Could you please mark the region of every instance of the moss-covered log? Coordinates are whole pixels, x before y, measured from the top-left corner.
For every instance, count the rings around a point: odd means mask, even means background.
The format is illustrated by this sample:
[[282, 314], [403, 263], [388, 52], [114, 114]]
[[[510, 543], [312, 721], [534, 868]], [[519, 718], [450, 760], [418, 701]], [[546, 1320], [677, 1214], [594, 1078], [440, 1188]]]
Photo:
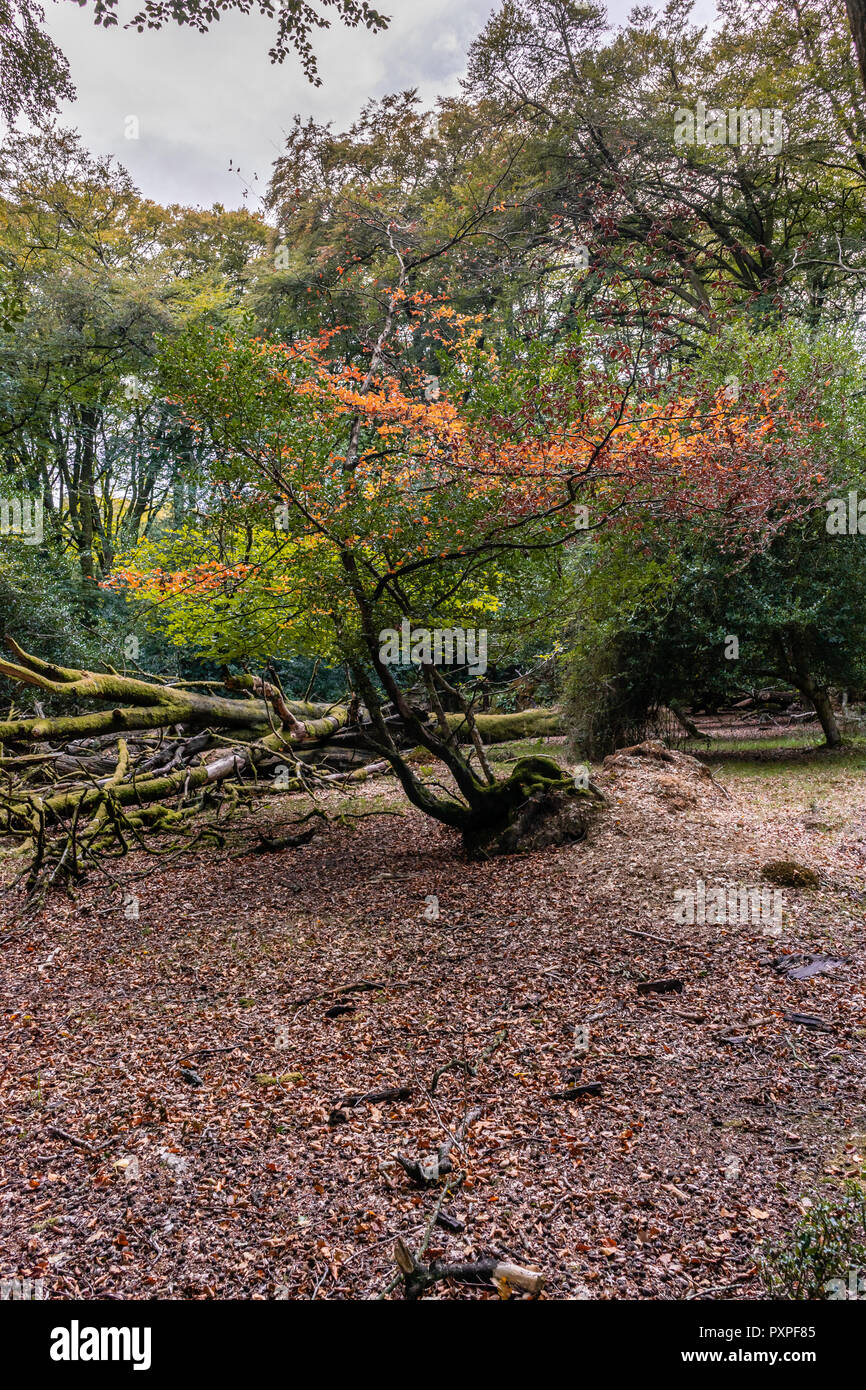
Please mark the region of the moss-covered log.
[[[485, 745], [493, 745], [529, 739], [540, 739], [564, 734], [565, 730], [562, 716], [559, 710], [540, 708], [506, 714], [474, 714], [474, 723]], [[462, 745], [472, 744], [471, 732], [464, 716], [458, 713], [446, 713], [444, 717], [457, 742]], [[420, 746], [418, 752], [424, 751], [428, 751]]]
[[[485, 744], [494, 744], [527, 738], [538, 738], [558, 735], [565, 732], [561, 713], [556, 709], [533, 708], [519, 712], [499, 714], [495, 713], [475, 713], [474, 722]], [[461, 713], [448, 713], [444, 716], [450, 727], [458, 732], [458, 739], [466, 744], [471, 741], [465, 718]]]
[[108, 672], [93, 672], [48, 664], [26, 653], [8, 636], [5, 643], [16, 658], [15, 662], [0, 659], [0, 675], [24, 685], [34, 687], [65, 702], [74, 703], [90, 700], [114, 704], [114, 709], [101, 713], [0, 722], [0, 742], [58, 741], [114, 731], [120, 733], [181, 725], [188, 728], [221, 727], [243, 729], [255, 726], [264, 729], [275, 724], [284, 730], [287, 743], [317, 742], [329, 737], [347, 722], [347, 707], [331, 707], [279, 699], [280, 715], [275, 721], [273, 706], [264, 699], [236, 699], [212, 695]]
[[[24, 652], [11, 638], [6, 643], [15, 660], [0, 660], [0, 675], [51, 696], [56, 703], [73, 705], [76, 712], [28, 718], [14, 717], [0, 722], [0, 756], [0, 781], [0, 831], [29, 861], [28, 886], [76, 880], [95, 857], [147, 846], [146, 837], [182, 827], [205, 791], [253, 770], [257, 763], [279, 757], [289, 762], [324, 745], [347, 724], [348, 708], [285, 700], [280, 692], [260, 681], [252, 687], [253, 698], [235, 698], [106, 671], [98, 672], [49, 664]], [[80, 711], [87, 702], [110, 704], [112, 709]], [[15, 748], [39, 748], [36, 757], [16, 756]], [[300, 773], [291, 782], [297, 791], [306, 790], [305, 775]], [[165, 802], [179, 803], [173, 811]]]

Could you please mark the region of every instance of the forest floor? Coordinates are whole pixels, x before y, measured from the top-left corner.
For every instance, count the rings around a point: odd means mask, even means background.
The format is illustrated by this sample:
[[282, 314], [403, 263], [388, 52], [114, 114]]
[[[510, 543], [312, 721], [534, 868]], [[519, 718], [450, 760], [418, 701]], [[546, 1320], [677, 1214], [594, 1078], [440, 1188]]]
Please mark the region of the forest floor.
[[[588, 843], [487, 863], [465, 863], [449, 832], [407, 809], [383, 781], [364, 789], [352, 804], [380, 814], [327, 828], [302, 847], [264, 855], [209, 851], [151, 871], [137, 883], [138, 919], [126, 916], [116, 887], [92, 879], [73, 900], [58, 896], [27, 923], [10, 917], [0, 932], [0, 1276], [42, 1279], [48, 1298], [396, 1298], [394, 1240], [419, 1248], [443, 1188], [418, 1189], [394, 1156], [427, 1161], [478, 1110], [452, 1154], [454, 1168], [441, 1211], [458, 1229], [431, 1226], [427, 1257], [456, 1261], [498, 1255], [546, 1274], [545, 1298], [766, 1298], [758, 1264], [761, 1243], [792, 1227], [816, 1192], [862, 1171], [866, 1129], [866, 821], [862, 752], [714, 765], [619, 756], [597, 773], [610, 801]], [[762, 864], [794, 857], [820, 874], [817, 891], [784, 889], [782, 923], [678, 924], [676, 890], [759, 885]], [[791, 980], [777, 963], [790, 954], [826, 953], [840, 961], [829, 973]], [[496, 1291], [441, 1283], [427, 1297], [496, 1298]], [[678, 993], [638, 993], [639, 983], [670, 977], [684, 982]], [[406, 1088], [405, 1099], [349, 1103], [354, 1096]], [[599, 1082], [600, 1095], [555, 1098], [574, 1084]], [[258, 813], [258, 824], [286, 816], [286, 801]]]

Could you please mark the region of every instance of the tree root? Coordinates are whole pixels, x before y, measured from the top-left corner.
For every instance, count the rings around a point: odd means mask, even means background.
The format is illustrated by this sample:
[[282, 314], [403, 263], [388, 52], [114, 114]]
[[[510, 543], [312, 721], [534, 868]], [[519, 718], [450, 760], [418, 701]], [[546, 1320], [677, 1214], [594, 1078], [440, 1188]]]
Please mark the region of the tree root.
[[579, 787], [552, 759], [530, 756], [519, 761], [508, 778], [487, 789], [479, 815], [463, 831], [464, 847], [471, 858], [484, 858], [496, 855], [530, 851], [585, 839], [599, 806], [605, 799], [595, 786]]

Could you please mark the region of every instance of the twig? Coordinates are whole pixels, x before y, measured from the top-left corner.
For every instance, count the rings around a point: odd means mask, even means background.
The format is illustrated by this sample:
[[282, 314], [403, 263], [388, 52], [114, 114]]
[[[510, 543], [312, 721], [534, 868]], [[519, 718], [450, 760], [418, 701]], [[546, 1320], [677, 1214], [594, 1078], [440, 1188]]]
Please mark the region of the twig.
[[72, 1134], [56, 1126], [47, 1126], [48, 1133], [64, 1139], [76, 1147], [83, 1148], [91, 1154], [95, 1154], [115, 1143], [114, 1137], [95, 1145]]
[[680, 944], [665, 938], [643, 931], [626, 927], [621, 927], [621, 930], [625, 933], [649, 939], [655, 942], [677, 948]]

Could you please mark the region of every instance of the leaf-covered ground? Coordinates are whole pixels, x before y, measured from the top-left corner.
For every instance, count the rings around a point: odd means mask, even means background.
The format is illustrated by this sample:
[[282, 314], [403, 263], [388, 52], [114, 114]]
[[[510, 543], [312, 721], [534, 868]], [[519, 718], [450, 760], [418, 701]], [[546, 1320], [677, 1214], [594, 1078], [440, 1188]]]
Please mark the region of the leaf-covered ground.
[[[142, 879], [138, 920], [126, 916], [116, 889], [94, 880], [73, 901], [56, 897], [34, 921], [8, 921], [2, 935], [0, 1275], [42, 1278], [49, 1298], [395, 1298], [394, 1239], [419, 1247], [443, 1186], [418, 1190], [394, 1157], [428, 1161], [471, 1112], [481, 1109], [458, 1148], [442, 1213], [461, 1229], [432, 1228], [427, 1255], [456, 1261], [498, 1255], [547, 1275], [546, 1298], [764, 1298], [755, 1260], [761, 1241], [793, 1223], [815, 1187], [859, 1169], [866, 1127], [863, 987], [866, 835], [861, 762], [842, 756], [704, 775], [693, 762], [618, 757], [599, 776], [611, 802], [590, 843], [481, 865], [463, 862], [450, 835], [412, 811], [330, 828], [302, 847], [264, 856], [205, 853]], [[822, 876], [818, 891], [785, 889], [781, 933], [756, 925], [676, 924], [674, 891], [696, 886], [758, 886], [763, 862], [783, 856], [809, 864]], [[786, 952], [847, 958], [830, 973], [791, 981], [773, 963]], [[440, 1283], [428, 1298], [496, 1297], [496, 1292]], [[682, 979], [682, 993], [637, 993], [641, 981]], [[347, 1104], [346, 1098], [404, 1087], [408, 1099]], [[598, 1081], [602, 1094], [569, 1101], [554, 1093]], [[822, 1030], [785, 1020], [789, 1012], [821, 1019]], [[364, 792], [371, 808], [383, 803], [382, 782]]]

